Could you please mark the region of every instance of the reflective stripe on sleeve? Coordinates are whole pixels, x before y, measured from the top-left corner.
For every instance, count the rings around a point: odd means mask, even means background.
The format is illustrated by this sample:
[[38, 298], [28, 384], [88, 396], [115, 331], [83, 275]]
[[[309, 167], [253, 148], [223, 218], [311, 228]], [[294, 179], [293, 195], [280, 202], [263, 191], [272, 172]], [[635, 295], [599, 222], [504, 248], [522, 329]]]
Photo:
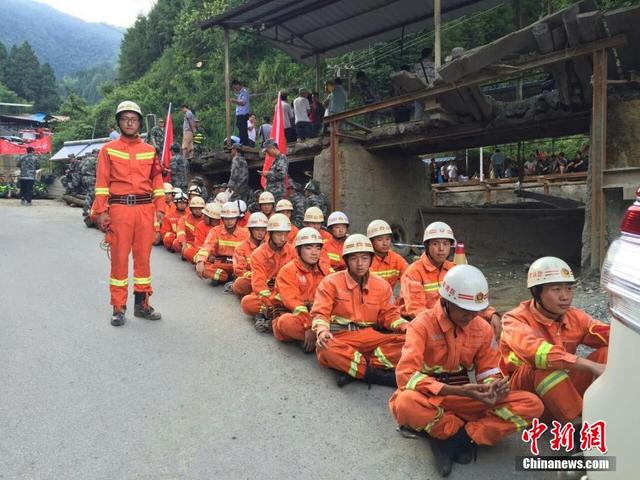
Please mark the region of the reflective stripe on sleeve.
[[405, 319], [401, 317], [390, 324], [390, 328], [393, 330], [397, 328], [400, 325], [404, 323], [408, 323], [409, 322]]
[[428, 375], [426, 375], [420, 372], [415, 372], [408, 382], [407, 383], [405, 387], [406, 390], [415, 390], [416, 387], [419, 382], [428, 377]]
[[501, 373], [500, 369], [496, 367], [479, 373], [475, 376], [478, 382], [482, 381], [488, 377]]
[[547, 359], [549, 351], [554, 347], [550, 342], [543, 341], [539, 346], [535, 354], [535, 364], [536, 368], [541, 369], [546, 369], [548, 364]]
[[110, 193], [109, 188], [100, 188], [96, 187], [95, 190], [95, 194], [96, 196], [103, 195], [109, 195]]
[[425, 292], [429, 292], [438, 291], [439, 287], [439, 282], [432, 282], [434, 283], [424, 284], [423, 285], [423, 289]]
[[295, 307], [292, 314], [297, 315], [301, 313], [309, 313], [309, 312], [308, 308], [304, 305], [300, 305], [296, 307]]

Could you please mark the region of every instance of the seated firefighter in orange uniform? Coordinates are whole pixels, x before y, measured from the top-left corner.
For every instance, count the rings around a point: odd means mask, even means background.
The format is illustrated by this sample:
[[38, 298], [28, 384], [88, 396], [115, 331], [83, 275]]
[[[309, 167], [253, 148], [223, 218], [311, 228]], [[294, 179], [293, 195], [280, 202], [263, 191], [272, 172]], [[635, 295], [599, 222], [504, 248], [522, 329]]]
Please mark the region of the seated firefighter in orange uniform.
[[[451, 473], [452, 463], [470, 463], [475, 445], [492, 445], [507, 435], [523, 429], [542, 413], [543, 405], [536, 396], [528, 392], [510, 391], [507, 379], [502, 377], [499, 367], [499, 352], [490, 326], [477, 314], [488, 307], [488, 285], [484, 276], [475, 266], [461, 265], [447, 272], [439, 288], [441, 297], [432, 310], [424, 310], [409, 325], [401, 358], [396, 369], [398, 389], [389, 401], [391, 413], [400, 426], [429, 435], [438, 470], [443, 477]], [[471, 381], [467, 373], [474, 369], [476, 384]]]
[[382, 278], [389, 283], [392, 289], [398, 284], [401, 276], [408, 267], [408, 263], [402, 256], [391, 250], [392, 230], [390, 226], [387, 222], [378, 219], [373, 221], [368, 225], [367, 232], [367, 237], [371, 240], [375, 253], [371, 267], [370, 272]]
[[[457, 265], [448, 260], [455, 240], [453, 232], [450, 226], [443, 222], [433, 222], [424, 230], [423, 241], [425, 251], [418, 260], [408, 266], [400, 281], [401, 285], [401, 297], [400, 302], [402, 315], [407, 318], [415, 318], [422, 310], [433, 308], [440, 298], [439, 287], [446, 273]], [[489, 305], [486, 310], [478, 314], [490, 323], [494, 331], [495, 339], [499, 338], [501, 323], [501, 316]]]
[[193, 196], [189, 202], [189, 212], [178, 220], [177, 229], [177, 235], [172, 247], [173, 251], [181, 253], [195, 242], [195, 233], [197, 225], [203, 221], [203, 217], [202, 212], [205, 206], [205, 203], [201, 196]]
[[[283, 214], [291, 221], [294, 208], [292, 203], [287, 199], [282, 199], [277, 202], [275, 208], [275, 212]], [[288, 235], [287, 239], [288, 243], [294, 245], [295, 241], [299, 228], [292, 223], [291, 230]]]
[[232, 291], [241, 298], [250, 293], [251, 293], [251, 278], [252, 274], [251, 267], [251, 256], [256, 249], [262, 244], [266, 236], [266, 231], [268, 222], [268, 218], [261, 212], [255, 212], [250, 215], [247, 225], [249, 236], [234, 250], [233, 259], [233, 271], [235, 278], [232, 287]]
[[240, 214], [237, 202], [227, 202], [222, 207], [220, 216], [222, 223], [212, 229], [208, 234], [204, 243], [196, 255], [196, 273], [202, 278], [211, 280], [212, 285], [218, 285], [227, 281], [233, 274], [233, 267], [232, 258], [235, 250], [249, 234], [248, 230], [237, 225]]
[[[402, 318], [393, 298], [392, 290], [385, 281], [369, 272], [374, 250], [368, 238], [360, 233], [348, 237], [344, 244], [343, 257], [348, 269], [327, 276], [318, 286], [311, 312], [312, 324], [317, 336], [317, 358], [322, 365], [338, 371], [338, 386], [341, 387], [355, 378], [371, 383], [392, 386], [396, 385], [394, 369], [399, 359], [408, 322]], [[397, 333], [382, 333], [375, 328], [390, 330]]]
[[[174, 191], [173, 186], [169, 183], [165, 182], [163, 188], [165, 196], [165, 215], [163, 221], [170, 215], [175, 211], [174, 196]], [[163, 245], [162, 223], [155, 220], [154, 223], [155, 234], [155, 238], [153, 244], [154, 246]]]
[[[315, 228], [320, 234], [323, 240], [324, 244], [332, 238], [331, 234], [325, 230], [321, 229], [324, 221], [324, 215], [321, 209], [317, 207], [308, 207], [304, 214], [303, 221], [303, 226], [308, 227]], [[324, 253], [326, 256], [326, 251]]]
[[211, 230], [220, 224], [222, 206], [216, 202], [211, 202], [206, 204], [203, 210], [203, 221], [199, 223], [196, 227], [193, 244], [189, 247], [184, 249], [182, 255], [184, 259], [192, 263], [196, 263], [196, 257]]
[[271, 192], [265, 191], [259, 195], [258, 202], [259, 210], [269, 218], [276, 213], [275, 208], [276, 203], [275, 198]]
[[295, 241], [295, 248], [298, 256], [282, 267], [276, 277], [274, 304], [275, 310], [287, 310], [274, 318], [272, 323], [274, 337], [282, 342], [301, 340], [303, 348], [306, 352], [315, 352], [316, 336], [312, 328], [310, 309], [313, 304], [315, 293], [319, 283], [330, 273], [330, 265], [321, 259], [321, 254], [323, 245], [322, 239], [316, 229], [305, 227], [299, 231]]
[[296, 254], [293, 246], [287, 242], [287, 236], [291, 228], [291, 223], [285, 215], [276, 213], [269, 218], [267, 228], [268, 240], [258, 247], [250, 257], [251, 269], [252, 273], [251, 278], [252, 292], [241, 299], [241, 308], [245, 314], [254, 317], [255, 329], [261, 332], [267, 332], [271, 330], [271, 314], [267, 311], [272, 306], [276, 276], [283, 265], [295, 258]]
[[164, 245], [169, 251], [173, 251], [173, 244], [177, 237], [177, 229], [180, 218], [187, 214], [188, 199], [186, 193], [180, 192], [175, 195], [175, 208], [168, 212], [165, 216], [162, 223], [161, 230], [162, 240]]
[[[501, 367], [504, 373], [510, 375], [511, 388], [533, 392], [541, 398], [545, 407], [545, 420], [556, 420], [562, 423], [574, 421], [582, 412], [583, 394], [592, 381], [604, 371], [608, 352], [609, 326], [592, 318], [582, 310], [572, 307], [574, 276], [568, 264], [559, 258], [545, 256], [535, 261], [529, 268], [527, 285], [534, 299], [523, 302], [503, 316], [503, 327], [500, 346], [502, 356]], [[596, 349], [586, 358], [576, 356], [576, 349], [581, 343]]]
[[349, 220], [345, 213], [339, 211], [335, 211], [330, 214], [327, 220], [327, 226], [330, 236], [324, 244], [324, 249], [330, 261], [331, 267], [336, 271], [344, 270], [346, 266], [342, 257], [343, 246], [348, 234]]

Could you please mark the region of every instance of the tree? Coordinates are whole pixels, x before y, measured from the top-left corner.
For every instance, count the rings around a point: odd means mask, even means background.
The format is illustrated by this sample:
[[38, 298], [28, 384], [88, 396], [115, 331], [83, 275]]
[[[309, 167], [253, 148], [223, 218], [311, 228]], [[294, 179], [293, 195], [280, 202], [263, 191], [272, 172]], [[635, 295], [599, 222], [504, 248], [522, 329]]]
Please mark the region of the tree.
[[4, 78], [7, 65], [8, 61], [8, 54], [7, 50], [5, 46], [1, 41], [0, 43], [0, 83], [4, 83]]
[[53, 112], [57, 110], [60, 104], [60, 98], [56, 90], [56, 81], [55, 74], [52, 68], [48, 63], [44, 63], [40, 68], [38, 78], [39, 87], [35, 95], [34, 99], [36, 109], [47, 112]]

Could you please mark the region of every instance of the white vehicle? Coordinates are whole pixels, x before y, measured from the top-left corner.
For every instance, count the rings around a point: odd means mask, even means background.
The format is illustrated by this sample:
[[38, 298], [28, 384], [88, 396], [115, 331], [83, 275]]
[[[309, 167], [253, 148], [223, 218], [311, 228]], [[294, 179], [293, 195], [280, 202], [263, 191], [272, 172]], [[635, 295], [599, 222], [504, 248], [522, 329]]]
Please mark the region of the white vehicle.
[[[605, 455], [616, 457], [616, 472], [588, 471], [588, 479], [628, 479], [639, 478], [638, 446], [640, 442], [640, 257], [640, 187], [635, 202], [627, 211], [621, 225], [621, 236], [610, 245], [602, 270], [601, 285], [609, 292], [611, 320], [610, 343], [606, 370], [589, 388], [584, 395], [583, 420], [590, 423], [603, 419], [606, 423], [605, 437], [608, 451]], [[598, 450], [590, 450], [586, 455], [603, 456]]]

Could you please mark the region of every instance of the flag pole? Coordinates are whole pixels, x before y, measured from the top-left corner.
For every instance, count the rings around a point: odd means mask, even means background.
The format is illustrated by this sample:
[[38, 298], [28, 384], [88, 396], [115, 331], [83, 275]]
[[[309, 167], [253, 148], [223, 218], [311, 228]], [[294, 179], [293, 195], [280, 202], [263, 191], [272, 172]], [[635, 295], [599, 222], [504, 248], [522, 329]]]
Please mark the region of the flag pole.
[[[165, 154], [166, 150], [165, 146], [168, 139], [168, 130], [169, 126], [166, 121], [165, 123], [165, 127], [163, 144], [163, 148], [161, 162], [161, 164], [164, 168], [165, 164]], [[167, 115], [167, 119], [171, 114], [172, 106], [172, 103], [170, 102]]]

